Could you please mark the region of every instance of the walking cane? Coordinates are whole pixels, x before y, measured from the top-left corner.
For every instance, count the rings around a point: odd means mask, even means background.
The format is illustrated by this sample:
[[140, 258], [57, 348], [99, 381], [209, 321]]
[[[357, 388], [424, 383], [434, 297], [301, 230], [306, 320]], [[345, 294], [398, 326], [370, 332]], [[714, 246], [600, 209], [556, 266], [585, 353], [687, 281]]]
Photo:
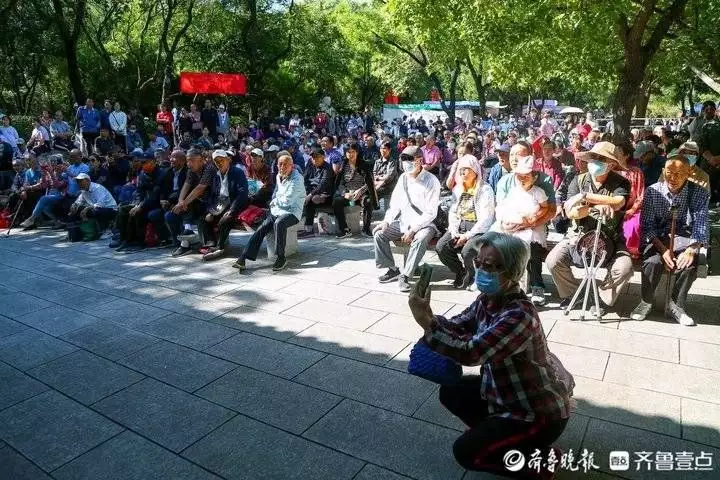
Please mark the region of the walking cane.
[[5, 236], [9, 236], [12, 228], [16, 219], [17, 215], [21, 209], [23, 204], [24, 200], [21, 199], [11, 220], [8, 229]]
[[[665, 305], [664, 312], [666, 317], [670, 316], [671, 308], [674, 304], [672, 300], [672, 291], [674, 287], [674, 273], [675, 269], [673, 268], [672, 270], [668, 269], [667, 281], [666, 286]], [[675, 232], [677, 212], [678, 208], [674, 203], [670, 208], [671, 218], [671, 224], [669, 244], [669, 250], [674, 257], [674, 249], [676, 230]]]

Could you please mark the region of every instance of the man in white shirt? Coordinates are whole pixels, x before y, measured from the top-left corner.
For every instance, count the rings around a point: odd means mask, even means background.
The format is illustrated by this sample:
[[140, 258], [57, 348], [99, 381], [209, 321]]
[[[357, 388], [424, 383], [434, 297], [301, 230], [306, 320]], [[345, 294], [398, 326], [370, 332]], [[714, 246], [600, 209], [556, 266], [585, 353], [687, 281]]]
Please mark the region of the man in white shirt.
[[114, 136], [115, 144], [124, 151], [126, 148], [127, 122], [127, 116], [121, 109], [119, 102], [115, 102], [113, 111], [109, 115], [109, 124]]
[[[411, 146], [404, 149], [400, 157], [404, 173], [400, 176], [392, 193], [389, 207], [386, 212], [384, 219], [373, 231], [376, 266], [380, 268], [388, 268], [387, 272], [378, 279], [382, 283], [387, 283], [397, 279], [400, 291], [405, 292], [410, 290], [409, 280], [422, 258], [430, 241], [437, 233], [433, 222], [437, 214], [441, 187], [437, 177], [423, 169], [423, 153], [418, 147]], [[402, 271], [396, 267], [389, 242], [398, 240], [405, 244], [409, 244], [410, 248]]]

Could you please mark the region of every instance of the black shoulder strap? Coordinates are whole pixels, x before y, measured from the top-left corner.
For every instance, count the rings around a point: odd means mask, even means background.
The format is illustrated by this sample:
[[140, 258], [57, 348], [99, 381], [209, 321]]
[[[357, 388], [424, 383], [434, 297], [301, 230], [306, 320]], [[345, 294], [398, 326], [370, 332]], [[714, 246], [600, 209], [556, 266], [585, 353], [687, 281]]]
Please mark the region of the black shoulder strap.
[[407, 178], [407, 176], [403, 176], [403, 186], [406, 196], [411, 207], [418, 215], [422, 215], [422, 210], [420, 209], [413, 203], [409, 194]]

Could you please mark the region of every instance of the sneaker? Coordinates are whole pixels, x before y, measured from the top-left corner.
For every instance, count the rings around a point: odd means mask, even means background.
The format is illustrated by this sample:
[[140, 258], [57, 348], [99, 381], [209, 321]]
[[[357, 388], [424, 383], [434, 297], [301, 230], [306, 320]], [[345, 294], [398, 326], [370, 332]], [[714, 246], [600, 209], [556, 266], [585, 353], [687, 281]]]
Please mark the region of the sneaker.
[[408, 281], [408, 277], [401, 275], [398, 280], [398, 286], [400, 291], [403, 292], [408, 292], [412, 289]]
[[124, 251], [130, 253], [132, 253], [142, 251], [146, 248], [144, 244], [138, 243], [136, 244], [131, 244], [126, 247]]
[[545, 292], [544, 288], [540, 287], [531, 287], [531, 302], [536, 306], [541, 306], [546, 305], [547, 301], [545, 297]]
[[464, 281], [466, 276], [465, 272], [460, 272], [456, 274], [456, 277], [453, 283], [453, 287], [457, 289], [464, 289]]
[[68, 225], [64, 222], [57, 220], [52, 224], [51, 229], [52, 230], [64, 230], [67, 226]]
[[205, 254], [202, 258], [203, 261], [211, 261], [219, 258], [223, 256], [226, 250], [222, 249], [216, 249], [212, 251]]
[[19, 227], [26, 229], [28, 229], [33, 226], [35, 225], [36, 218], [33, 216], [29, 216], [26, 220], [19, 224]]
[[273, 265], [272, 270], [276, 272], [283, 270], [286, 266], [287, 265], [287, 261], [285, 257], [278, 256], [276, 260]]
[[671, 302], [668, 309], [669, 316], [681, 325], [686, 326], [695, 326], [696, 324], [694, 320], [690, 316], [685, 313], [685, 311], [674, 302]]
[[171, 255], [173, 257], [179, 257], [187, 254], [191, 252], [193, 250], [192, 249], [188, 247], [184, 247], [181, 245], [174, 250]]
[[239, 269], [237, 270], [242, 271], [246, 270], [246, 263], [245, 258], [241, 256], [231, 265], [233, 269], [234, 268]]
[[372, 238], [373, 238], [373, 234], [372, 231], [363, 229], [362, 232], [361, 231], [363, 237]]
[[395, 280], [400, 274], [400, 273], [399, 269], [388, 269], [388, 270], [385, 274], [380, 277], [379, 278], [379, 282], [382, 283], [388, 283]]
[[339, 239], [343, 239], [352, 237], [352, 233], [349, 229], [344, 231], [336, 233], [336, 238]]
[[653, 306], [652, 303], [644, 302], [646, 301], [641, 300], [637, 307], [633, 310], [630, 316], [631, 320], [641, 321], [645, 320], [647, 316], [651, 311]]
[[124, 249], [128, 246], [127, 242], [121, 240], [115, 249], [117, 251], [125, 250]]
[[120, 247], [123, 242], [119, 240], [113, 240], [109, 245], [108, 244], [109, 248], [115, 249], [119, 247]]

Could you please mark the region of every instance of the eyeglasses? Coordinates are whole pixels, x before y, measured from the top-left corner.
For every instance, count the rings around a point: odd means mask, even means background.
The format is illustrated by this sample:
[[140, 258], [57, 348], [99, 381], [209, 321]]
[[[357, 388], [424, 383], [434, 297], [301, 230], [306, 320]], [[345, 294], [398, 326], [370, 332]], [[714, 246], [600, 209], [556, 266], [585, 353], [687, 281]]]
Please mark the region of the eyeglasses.
[[504, 270], [504, 266], [500, 264], [495, 264], [481, 261], [478, 257], [473, 259], [473, 264], [475, 268], [484, 270], [489, 273], [501, 272]]

